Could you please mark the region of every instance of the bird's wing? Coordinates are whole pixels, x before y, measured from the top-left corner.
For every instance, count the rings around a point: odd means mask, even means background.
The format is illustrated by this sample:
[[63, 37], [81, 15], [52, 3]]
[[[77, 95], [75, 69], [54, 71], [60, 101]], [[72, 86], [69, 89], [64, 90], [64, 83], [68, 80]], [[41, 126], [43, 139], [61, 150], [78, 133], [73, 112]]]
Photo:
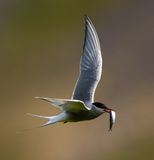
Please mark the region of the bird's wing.
[[83, 102], [79, 100], [65, 99], [56, 99], [52, 98], [40, 97], [34, 97], [45, 101], [46, 101], [51, 104], [55, 107], [56, 107], [63, 111], [75, 112], [82, 111], [86, 111], [91, 110], [86, 106], [85, 106]]
[[94, 96], [95, 91], [99, 81], [101, 77], [102, 69], [102, 61], [101, 50], [99, 40], [95, 29], [94, 26], [89, 18], [86, 15], [85, 20], [85, 37], [84, 42], [83, 51], [80, 62], [80, 74], [75, 86], [72, 97], [72, 99], [75, 99], [80, 100], [84, 102], [93, 102]]

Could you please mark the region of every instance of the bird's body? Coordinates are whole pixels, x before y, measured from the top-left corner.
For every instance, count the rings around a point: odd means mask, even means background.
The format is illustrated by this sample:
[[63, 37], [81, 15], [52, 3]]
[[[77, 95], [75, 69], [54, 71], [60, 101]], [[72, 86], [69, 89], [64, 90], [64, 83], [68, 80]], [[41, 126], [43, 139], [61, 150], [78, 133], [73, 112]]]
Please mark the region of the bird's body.
[[88, 103], [83, 103], [82, 101], [78, 100], [61, 99], [57, 99], [42, 97], [35, 97], [37, 98], [46, 101], [62, 111], [61, 113], [55, 116], [40, 116], [42, 115], [29, 114], [29, 115], [37, 117], [44, 118], [48, 119], [48, 122], [42, 125], [43, 126], [51, 124], [58, 122], [65, 122], [63, 123], [70, 122], [76, 122], [80, 121], [89, 120], [93, 119], [97, 117], [103, 113], [102, 110], [103, 109], [98, 109], [95, 105]]
[[115, 112], [111, 109], [107, 108], [103, 103], [95, 102], [94, 101], [94, 96], [96, 88], [100, 80], [102, 71], [102, 59], [100, 45], [98, 37], [95, 29], [92, 23], [88, 17], [86, 15], [85, 20], [85, 37], [84, 42], [83, 51], [80, 62], [80, 70], [79, 77], [76, 83], [71, 99], [58, 99], [42, 97], [35, 97], [45, 101], [46, 101], [55, 107], [59, 108], [61, 111], [61, 113], [57, 115], [53, 116], [42, 116], [33, 114], [29, 114], [36, 117], [38, 117], [48, 119], [47, 123], [46, 123], [40, 126], [44, 126], [58, 122], [74, 122], [88, 120], [93, 119], [101, 115], [101, 114], [106, 112], [110, 114], [110, 130], [112, 127], [113, 122], [114, 124], [115, 118]]

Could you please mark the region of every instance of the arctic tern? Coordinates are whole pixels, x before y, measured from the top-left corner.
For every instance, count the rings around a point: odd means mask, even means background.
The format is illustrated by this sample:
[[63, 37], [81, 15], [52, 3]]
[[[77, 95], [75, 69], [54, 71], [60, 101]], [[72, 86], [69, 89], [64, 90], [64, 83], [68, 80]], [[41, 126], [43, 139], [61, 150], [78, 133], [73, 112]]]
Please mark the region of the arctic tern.
[[32, 114], [29, 113], [29, 115], [42, 118], [47, 119], [47, 122], [39, 126], [39, 127], [43, 127], [58, 122], [75, 122], [94, 119], [104, 113], [109, 113], [109, 117], [110, 121], [109, 130], [111, 130], [113, 125], [115, 122], [116, 114], [114, 110], [109, 108], [104, 104], [99, 102], [94, 102], [94, 96], [96, 88], [100, 80], [102, 72], [102, 58], [100, 44], [95, 28], [88, 16], [85, 16], [85, 35], [83, 49], [80, 61], [80, 71], [78, 79], [74, 88], [74, 90], [71, 99], [60, 99], [41, 97], [34, 97], [45, 101], [46, 101], [52, 105], [52, 106], [57, 107], [61, 111], [58, 115], [52, 116], [44, 116], [40, 115]]

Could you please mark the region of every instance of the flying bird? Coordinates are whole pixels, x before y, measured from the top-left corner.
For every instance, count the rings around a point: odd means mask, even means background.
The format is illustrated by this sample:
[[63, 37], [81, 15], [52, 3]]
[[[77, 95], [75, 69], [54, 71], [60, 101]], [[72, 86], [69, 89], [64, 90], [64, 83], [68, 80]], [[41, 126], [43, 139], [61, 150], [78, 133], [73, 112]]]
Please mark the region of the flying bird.
[[85, 15], [85, 35], [83, 49], [80, 61], [80, 69], [79, 76], [73, 91], [71, 99], [60, 99], [41, 97], [34, 97], [43, 100], [49, 103], [53, 106], [57, 108], [61, 111], [60, 113], [54, 116], [45, 116], [33, 114], [28, 114], [35, 117], [41, 117], [39, 118], [47, 119], [47, 122], [38, 127], [42, 127], [59, 122], [75, 122], [94, 119], [104, 113], [109, 113], [109, 119], [110, 121], [109, 130], [111, 130], [113, 125], [115, 122], [116, 114], [114, 110], [110, 108], [109, 108], [103, 103], [98, 102], [94, 102], [94, 96], [96, 88], [100, 80], [102, 72], [102, 58], [100, 44], [97, 33], [93, 24], [87, 15], [86, 17]]

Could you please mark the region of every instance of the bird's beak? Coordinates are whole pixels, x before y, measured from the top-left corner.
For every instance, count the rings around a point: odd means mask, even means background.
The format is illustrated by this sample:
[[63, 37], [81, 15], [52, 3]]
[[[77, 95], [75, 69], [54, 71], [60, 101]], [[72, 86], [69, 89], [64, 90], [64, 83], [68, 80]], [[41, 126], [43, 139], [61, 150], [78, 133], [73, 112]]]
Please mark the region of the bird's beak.
[[114, 123], [115, 123], [116, 115], [115, 111], [111, 109], [107, 108], [104, 110], [104, 111], [108, 113], [109, 113], [109, 120], [110, 124], [109, 127], [109, 131], [111, 131]]

